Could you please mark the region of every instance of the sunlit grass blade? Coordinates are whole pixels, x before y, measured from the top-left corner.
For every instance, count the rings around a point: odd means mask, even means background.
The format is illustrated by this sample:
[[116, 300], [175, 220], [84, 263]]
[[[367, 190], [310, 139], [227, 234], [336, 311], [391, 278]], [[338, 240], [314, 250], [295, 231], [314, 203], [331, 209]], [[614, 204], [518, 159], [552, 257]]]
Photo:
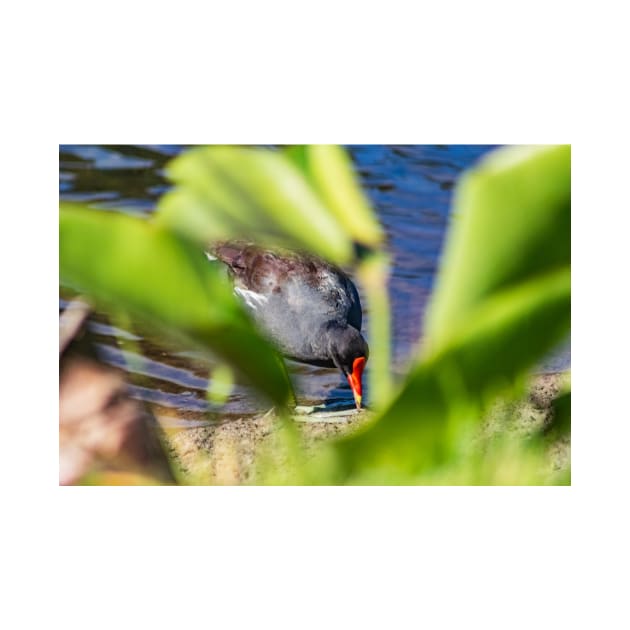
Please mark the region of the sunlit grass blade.
[[369, 379], [370, 407], [374, 409], [381, 409], [389, 400], [392, 393], [393, 386], [391, 370], [391, 335], [390, 326], [391, 322], [389, 298], [387, 287], [387, 282], [389, 275], [389, 259], [384, 253], [376, 252], [364, 258], [357, 267], [357, 275], [364, 289], [370, 312], [369, 326], [368, 330], [370, 343], [370, 360]]

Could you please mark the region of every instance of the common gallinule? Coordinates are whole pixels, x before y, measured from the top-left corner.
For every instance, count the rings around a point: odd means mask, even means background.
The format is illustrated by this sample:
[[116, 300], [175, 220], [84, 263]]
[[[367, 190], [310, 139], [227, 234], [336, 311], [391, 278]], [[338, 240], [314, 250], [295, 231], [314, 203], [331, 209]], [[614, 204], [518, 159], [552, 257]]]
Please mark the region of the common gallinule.
[[338, 268], [315, 256], [285, 251], [265, 249], [254, 244], [237, 242], [223, 242], [213, 246], [208, 254], [209, 258], [217, 258], [228, 267], [233, 278], [235, 292], [246, 304], [258, 325], [284, 355], [296, 361], [313, 365], [340, 369], [350, 384], [357, 408], [361, 408], [362, 392], [362, 375], [369, 353], [368, 346], [361, 334], [362, 312], [358, 292], [351, 280]]

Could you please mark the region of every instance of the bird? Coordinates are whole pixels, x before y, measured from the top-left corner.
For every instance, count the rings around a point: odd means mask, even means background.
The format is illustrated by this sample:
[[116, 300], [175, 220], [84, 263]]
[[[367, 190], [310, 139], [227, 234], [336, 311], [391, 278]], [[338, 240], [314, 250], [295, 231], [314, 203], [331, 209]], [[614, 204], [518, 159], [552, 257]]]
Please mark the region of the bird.
[[279, 249], [270, 249], [250, 242], [227, 241], [212, 244], [205, 253], [210, 260], [219, 260], [227, 267], [233, 283], [235, 293], [249, 311], [257, 325], [283, 355], [295, 361], [321, 367], [339, 369], [347, 380], [352, 391], [357, 409], [361, 409], [363, 395], [362, 376], [369, 354], [369, 347], [361, 333], [362, 311], [358, 291], [351, 280], [341, 269], [314, 255]]

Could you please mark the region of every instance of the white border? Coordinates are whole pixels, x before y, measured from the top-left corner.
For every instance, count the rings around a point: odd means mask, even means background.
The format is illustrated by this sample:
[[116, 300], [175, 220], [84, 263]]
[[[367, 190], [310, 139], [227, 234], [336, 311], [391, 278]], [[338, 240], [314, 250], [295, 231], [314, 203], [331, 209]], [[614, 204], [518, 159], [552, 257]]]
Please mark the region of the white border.
[[[628, 557], [625, 472], [627, 449], [626, 363], [628, 214], [627, 195], [628, 100], [625, 94], [626, 22], [610, 2], [591, 5], [533, 0], [527, 3], [320, 3], [236, 2], [219, 8], [200, 3], [122, 3], [114, 0], [102, 6], [71, 2], [13, 6], [6, 17], [4, 106], [8, 133], [4, 151], [3, 258], [5, 367], [10, 379], [5, 389], [2, 477], [8, 489], [3, 510], [7, 606], [2, 613], [27, 628], [57, 623], [65, 628], [188, 627], [370, 627], [482, 628], [628, 627], [628, 613], [622, 598]], [[57, 313], [57, 146], [58, 142], [155, 143], [241, 142], [248, 143], [333, 142], [349, 143], [573, 143], [573, 360], [574, 409], [573, 488], [382, 488], [124, 489], [57, 488]]]

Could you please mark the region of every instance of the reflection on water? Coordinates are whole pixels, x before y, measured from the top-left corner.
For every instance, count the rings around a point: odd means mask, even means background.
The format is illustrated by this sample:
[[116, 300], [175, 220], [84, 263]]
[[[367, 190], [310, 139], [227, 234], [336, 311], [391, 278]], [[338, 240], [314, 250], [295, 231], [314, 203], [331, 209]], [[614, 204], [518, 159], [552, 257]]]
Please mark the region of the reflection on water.
[[[423, 315], [432, 286], [447, 225], [453, 185], [459, 173], [494, 147], [469, 145], [457, 146], [400, 146], [362, 145], [349, 148], [362, 183], [386, 231], [393, 264], [390, 285], [392, 310], [394, 371], [401, 372], [421, 337]], [[98, 313], [90, 324], [101, 360], [129, 371], [133, 395], [156, 405], [161, 416], [189, 418], [191, 422], [209, 407], [204, 392], [214, 363], [202, 353], [171, 346], [146, 331], [123, 331]], [[168, 187], [162, 170], [167, 161], [182, 150], [182, 146], [118, 145], [98, 146], [66, 145], [60, 147], [60, 199], [85, 202], [93, 207], [144, 216], [152, 212], [158, 198]], [[336, 371], [290, 363], [299, 400], [304, 404], [314, 404], [328, 398], [343, 398], [352, 404], [352, 395], [347, 384]], [[260, 404], [246, 386], [237, 385], [223, 413], [240, 414], [260, 411]], [[571, 361], [569, 344], [542, 365], [542, 370], [566, 369]], [[115, 337], [122, 336], [135, 344], [141, 354], [120, 349]], [[66, 307], [62, 298], [60, 308]]]

